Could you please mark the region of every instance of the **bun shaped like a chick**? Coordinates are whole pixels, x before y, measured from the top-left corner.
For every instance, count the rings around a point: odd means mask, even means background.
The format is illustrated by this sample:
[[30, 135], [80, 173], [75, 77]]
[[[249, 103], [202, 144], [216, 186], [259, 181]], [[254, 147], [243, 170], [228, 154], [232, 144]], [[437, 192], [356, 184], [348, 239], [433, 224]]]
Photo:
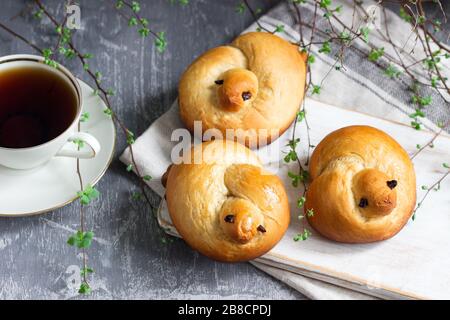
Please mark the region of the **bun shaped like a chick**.
[[414, 167], [406, 151], [392, 138], [384, 132], [369, 126], [350, 126], [332, 132], [321, 141], [312, 154], [310, 165], [310, 172], [312, 180], [306, 195], [305, 210], [313, 210], [314, 214], [307, 219], [314, 229], [324, 236], [335, 241], [351, 243], [363, 243], [379, 241], [390, 238], [399, 232], [407, 222], [411, 215], [415, 206], [416, 198], [416, 183]]
[[195, 60], [184, 73], [179, 83], [179, 102], [181, 118], [189, 130], [194, 131], [194, 121], [202, 121], [203, 134], [207, 129], [215, 129], [220, 130], [225, 140], [227, 129], [242, 130], [238, 133], [239, 141], [249, 146], [261, 146], [274, 140], [286, 130], [294, 120], [304, 96], [306, 71], [305, 54], [301, 53], [296, 46], [273, 34], [262, 32], [250, 32], [238, 37], [229, 45], [210, 49]]
[[258, 257], [269, 251], [282, 237], [287, 229], [290, 220], [288, 200], [283, 184], [278, 177], [264, 170], [258, 158], [251, 150], [240, 144], [229, 140], [214, 140], [193, 147], [189, 156], [183, 159], [183, 163], [170, 166], [167, 176], [166, 189], [166, 198], [170, 215], [177, 230], [183, 238], [192, 248], [213, 259], [226, 262], [247, 261]]

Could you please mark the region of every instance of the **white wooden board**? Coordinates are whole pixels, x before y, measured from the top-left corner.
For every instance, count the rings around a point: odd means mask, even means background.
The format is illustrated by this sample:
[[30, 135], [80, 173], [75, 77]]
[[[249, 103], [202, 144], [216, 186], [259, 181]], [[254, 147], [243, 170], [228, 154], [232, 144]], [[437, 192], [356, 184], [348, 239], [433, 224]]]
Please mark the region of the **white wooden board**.
[[[383, 298], [442, 299], [450, 299], [450, 178], [444, 181], [439, 192], [432, 192], [417, 214], [415, 222], [410, 220], [401, 232], [392, 239], [372, 244], [342, 244], [327, 240], [313, 230], [313, 235], [305, 242], [293, 242], [294, 236], [301, 231], [302, 227], [298, 219], [299, 211], [295, 203], [303, 189], [292, 187], [286, 177], [288, 170], [295, 171], [294, 167], [282, 165], [276, 173], [285, 181], [291, 205], [291, 225], [281, 242], [270, 252], [256, 261]], [[433, 137], [433, 133], [426, 131], [417, 131], [405, 125], [328, 105], [308, 99], [308, 119], [311, 129], [311, 143], [316, 146], [324, 136], [337, 129], [351, 125], [369, 125], [380, 129], [391, 135], [411, 154], [415, 153], [417, 144], [423, 145]], [[446, 135], [436, 139], [435, 148], [428, 148], [414, 159], [417, 178], [418, 200], [424, 195], [421, 185], [429, 185], [435, 181], [447, 170], [442, 166], [442, 162], [450, 162], [450, 138]], [[163, 210], [160, 217], [160, 223], [167, 227], [171, 224], [168, 214]], [[274, 158], [261, 154], [263, 160], [269, 168], [273, 166]], [[306, 132], [304, 128], [298, 130], [298, 135], [302, 140], [303, 150], [305, 145]], [[279, 139], [284, 146], [290, 137], [288, 133]]]

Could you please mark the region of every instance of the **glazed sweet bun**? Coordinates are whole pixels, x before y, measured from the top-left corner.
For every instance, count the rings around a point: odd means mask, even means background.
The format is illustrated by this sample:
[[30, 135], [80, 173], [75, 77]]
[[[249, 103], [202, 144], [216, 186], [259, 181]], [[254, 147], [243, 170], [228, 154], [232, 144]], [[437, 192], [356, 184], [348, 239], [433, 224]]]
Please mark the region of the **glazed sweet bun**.
[[179, 84], [179, 102], [181, 118], [189, 130], [194, 131], [194, 121], [201, 121], [203, 133], [209, 129], [217, 129], [226, 139], [226, 129], [241, 129], [236, 140], [252, 147], [261, 146], [271, 142], [284, 132], [294, 120], [304, 95], [305, 79], [306, 74], [305, 55], [299, 52], [298, 47], [272, 34], [261, 32], [251, 32], [238, 37], [229, 45], [215, 48], [206, 52], [194, 61], [183, 74]]
[[416, 200], [416, 185], [414, 167], [407, 153], [395, 140], [385, 133], [377, 129], [367, 126], [351, 126], [334, 131], [323, 139], [316, 148], [311, 157], [310, 170], [312, 181], [306, 195], [305, 210], [312, 209], [314, 213], [308, 220], [312, 227], [324, 236], [335, 241], [351, 243], [363, 243], [379, 241], [392, 237], [402, 229], [412, 214]]
[[264, 170], [258, 158], [251, 150], [236, 142], [224, 140], [216, 140], [198, 145], [192, 149], [190, 155], [185, 158], [181, 164], [173, 165], [169, 168], [166, 184], [166, 198], [170, 215], [175, 227], [182, 237], [192, 248], [213, 259], [230, 262], [251, 260], [267, 252], [281, 239], [288, 227], [290, 217], [287, 195], [282, 183], [278, 177]]

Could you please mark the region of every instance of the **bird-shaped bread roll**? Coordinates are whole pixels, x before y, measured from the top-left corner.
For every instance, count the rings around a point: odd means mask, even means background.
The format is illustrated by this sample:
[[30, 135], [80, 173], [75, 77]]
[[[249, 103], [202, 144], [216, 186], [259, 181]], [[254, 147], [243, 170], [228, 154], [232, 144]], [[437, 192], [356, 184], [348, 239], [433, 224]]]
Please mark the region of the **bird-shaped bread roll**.
[[[231, 139], [245, 144], [249, 147], [258, 147], [269, 143], [274, 140], [286, 130], [295, 118], [303, 98], [306, 72], [305, 55], [299, 51], [298, 47], [275, 35], [263, 32], [252, 32], [239, 36], [230, 45], [214, 48], [204, 53], [191, 64], [184, 73], [179, 83], [179, 103], [181, 118], [189, 130], [194, 131], [194, 121], [201, 121], [203, 134], [207, 129], [215, 129], [222, 133], [222, 139]], [[227, 136], [227, 129], [239, 130]]]
[[264, 170], [258, 158], [251, 150], [240, 144], [229, 140], [216, 140], [194, 146], [190, 154], [183, 159], [183, 163], [171, 166], [168, 171], [166, 185], [166, 198], [170, 215], [175, 227], [182, 237], [192, 248], [213, 259], [230, 262], [250, 260], [262, 255], [271, 249], [282, 237], [288, 227], [290, 216], [287, 196], [282, 183], [278, 177]]
[[334, 131], [321, 141], [312, 154], [310, 165], [310, 172], [312, 180], [306, 195], [305, 210], [313, 210], [313, 215], [307, 218], [312, 227], [325, 237], [336, 241], [352, 243], [362, 243], [378, 241], [392, 237], [402, 229], [412, 214], [416, 200], [416, 187], [414, 167], [407, 153], [395, 140], [385, 133], [377, 129], [367, 126], [351, 126]]

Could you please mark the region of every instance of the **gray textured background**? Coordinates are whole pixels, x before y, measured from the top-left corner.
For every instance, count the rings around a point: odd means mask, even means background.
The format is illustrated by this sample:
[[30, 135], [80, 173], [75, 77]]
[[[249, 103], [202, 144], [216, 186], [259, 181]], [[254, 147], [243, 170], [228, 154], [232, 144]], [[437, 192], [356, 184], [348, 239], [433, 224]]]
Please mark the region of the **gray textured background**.
[[[121, 299], [152, 298], [256, 298], [297, 299], [303, 297], [288, 287], [257, 270], [249, 264], [226, 264], [215, 262], [201, 256], [190, 249], [180, 239], [166, 244], [161, 240], [163, 236], [148, 206], [144, 201], [131, 201], [131, 194], [138, 190], [135, 179], [116, 158], [126, 145], [123, 136], [119, 135], [116, 157], [107, 173], [97, 186], [102, 195], [87, 211], [87, 224], [102, 241], [93, 243], [88, 252], [89, 263], [96, 271], [90, 284], [95, 288], [90, 298], [117, 298]], [[142, 16], [148, 18], [153, 29], [166, 31], [169, 44], [164, 55], [154, 51], [152, 39], [142, 40], [112, 6], [113, 1], [80, 1], [82, 13], [82, 30], [77, 31], [74, 38], [79, 47], [95, 55], [90, 63], [92, 68], [103, 72], [105, 84], [117, 90], [113, 103], [120, 116], [136, 134], [140, 134], [167, 109], [175, 98], [178, 79], [185, 67], [198, 55], [207, 49], [229, 41], [251, 23], [251, 16], [235, 14], [235, 6], [240, 1], [221, 1], [191, 0], [189, 6], [172, 5], [169, 0], [141, 1]], [[0, 298], [19, 299], [77, 298], [76, 290], [68, 288], [67, 283], [77, 275], [77, 267], [81, 262], [76, 250], [65, 243], [72, 229], [79, 227], [79, 204], [75, 203], [62, 209], [36, 217], [8, 219], [0, 219]], [[54, 29], [46, 18], [40, 23], [32, 18], [28, 6], [33, 1], [1, 0], [0, 20], [43, 47], [55, 42]], [[0, 30], [0, 56], [15, 53], [35, 53], [24, 44]], [[79, 77], [87, 79], [77, 61], [65, 64]], [[54, 12], [61, 13], [63, 1], [42, 1]], [[262, 9], [266, 10], [279, 1], [260, 1]], [[159, 198], [153, 197], [154, 203], [158, 204]]]
[[[97, 186], [102, 196], [90, 206], [87, 213], [87, 224], [99, 238], [88, 251], [89, 263], [96, 271], [91, 282], [94, 291], [89, 298], [103, 299], [190, 298], [216, 299], [220, 298], [285, 299], [301, 299], [302, 295], [259, 271], [249, 264], [225, 264], [212, 261], [192, 251], [180, 239], [164, 244], [166, 238], [159, 229], [150, 208], [145, 202], [132, 200], [130, 195], [139, 189], [134, 175], [126, 172], [118, 157], [126, 145], [123, 136], [119, 134], [115, 159], [107, 173]], [[169, 0], [155, 0], [141, 1], [142, 16], [148, 18], [152, 29], [166, 31], [169, 44], [165, 54], [156, 53], [151, 39], [142, 40], [113, 7], [114, 0], [81, 0], [82, 30], [77, 31], [74, 38], [79, 47], [95, 56], [90, 62], [91, 68], [103, 72], [105, 85], [115, 89], [116, 95], [112, 100], [115, 109], [132, 131], [139, 135], [170, 106], [176, 95], [177, 82], [182, 71], [194, 58], [207, 49], [230, 41], [252, 22], [251, 15], [234, 13], [239, 0], [191, 0], [188, 6], [173, 5]], [[0, 219], [0, 299], [58, 299], [79, 298], [76, 289], [70, 287], [71, 281], [76, 277], [81, 260], [75, 249], [68, 246], [66, 241], [71, 232], [79, 227], [79, 204], [75, 203], [62, 209], [36, 217], [8, 219]], [[54, 46], [55, 32], [48, 19], [38, 22], [30, 16], [34, 9], [31, 0], [0, 0], [0, 20], [42, 47]], [[17, 53], [34, 53], [29, 47], [0, 30], [0, 56]], [[53, 12], [62, 14], [63, 0], [44, 0], [45, 5]], [[80, 78], [87, 80], [79, 63], [75, 61], [65, 64]], [[277, 4], [281, 0], [254, 0], [264, 11]], [[151, 195], [155, 206], [160, 202], [157, 196]], [[450, 30], [448, 22], [443, 29]]]

